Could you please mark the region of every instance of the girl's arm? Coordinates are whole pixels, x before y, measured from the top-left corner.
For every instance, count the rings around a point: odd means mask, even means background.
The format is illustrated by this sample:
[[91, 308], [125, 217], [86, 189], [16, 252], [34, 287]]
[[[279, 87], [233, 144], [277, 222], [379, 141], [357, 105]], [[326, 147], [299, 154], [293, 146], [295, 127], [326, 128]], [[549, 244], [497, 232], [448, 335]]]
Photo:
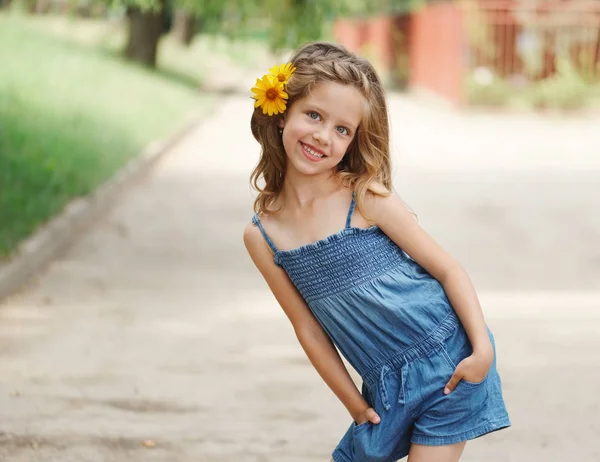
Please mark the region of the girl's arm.
[[[331, 340], [314, 316], [284, 270], [275, 265], [272, 253], [261, 235], [260, 230], [249, 223], [246, 227], [244, 233], [244, 242], [247, 250], [254, 263], [263, 276], [280, 305], [292, 324], [296, 335], [309, 360], [326, 383], [347, 409], [355, 422], [369, 407], [354, 383]], [[378, 420], [373, 415], [369, 420]]]
[[459, 263], [443, 249], [422, 229], [401, 199], [394, 194], [385, 197], [372, 194], [367, 194], [365, 202], [365, 213], [373, 221], [401, 248], [430, 274], [441, 283], [447, 296], [465, 329], [473, 348], [473, 355], [458, 364], [454, 374], [448, 383], [446, 392], [452, 392], [462, 377], [469, 381], [478, 382], [484, 379], [493, 361], [493, 348], [489, 338], [483, 314], [478, 298], [468, 275]]

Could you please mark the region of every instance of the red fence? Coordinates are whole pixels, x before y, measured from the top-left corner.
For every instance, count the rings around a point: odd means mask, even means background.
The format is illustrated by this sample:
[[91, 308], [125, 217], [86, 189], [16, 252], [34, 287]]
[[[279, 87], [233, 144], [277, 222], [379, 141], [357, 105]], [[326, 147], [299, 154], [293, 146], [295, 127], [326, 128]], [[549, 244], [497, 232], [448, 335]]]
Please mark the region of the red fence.
[[533, 2], [510, 0], [481, 0], [477, 2], [466, 2], [461, 4], [461, 13], [464, 19], [468, 61], [467, 68], [485, 67], [490, 69], [499, 76], [521, 75], [534, 80], [547, 78], [556, 72], [557, 59], [565, 59], [583, 75], [592, 78], [597, 75], [600, 58], [600, 2], [593, 0], [578, 0]]
[[[530, 2], [526, 0], [451, 0], [430, 4], [414, 12], [409, 16], [338, 21], [336, 25], [336, 39], [358, 53], [369, 43], [378, 54], [377, 58], [385, 71], [393, 72], [403, 54], [408, 56], [410, 87], [422, 88], [456, 102], [463, 101], [463, 86], [466, 76], [478, 68], [484, 68], [489, 73], [502, 78], [519, 78], [531, 81], [545, 79], [556, 73], [560, 60], [565, 61], [582, 76], [590, 80], [600, 79], [600, 0], [549, 0], [541, 2]], [[398, 33], [404, 36], [402, 48], [398, 48], [396, 37]]]
[[411, 44], [409, 53], [410, 65], [410, 87], [424, 89], [445, 97], [454, 102], [459, 102], [461, 97], [461, 88], [463, 61], [463, 45], [464, 39], [461, 13], [454, 3], [447, 2], [434, 4], [419, 10], [412, 15], [409, 31]]

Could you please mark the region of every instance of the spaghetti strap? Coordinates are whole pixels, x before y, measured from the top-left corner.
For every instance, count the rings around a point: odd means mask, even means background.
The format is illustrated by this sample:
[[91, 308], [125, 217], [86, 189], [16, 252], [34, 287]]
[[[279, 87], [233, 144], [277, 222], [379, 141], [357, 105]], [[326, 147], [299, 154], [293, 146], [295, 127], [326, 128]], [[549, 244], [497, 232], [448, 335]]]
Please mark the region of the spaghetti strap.
[[355, 194], [353, 190], [352, 194], [352, 198], [347, 217], [346, 222], [346, 228], [351, 228], [351, 224], [352, 216], [356, 205], [355, 198]]
[[256, 212], [252, 218], [252, 221], [253, 225], [258, 227], [267, 243], [274, 253], [275, 253], [279, 252], [277, 248], [273, 242], [269, 237], [263, 227], [261, 222], [258, 217], [259, 216]]

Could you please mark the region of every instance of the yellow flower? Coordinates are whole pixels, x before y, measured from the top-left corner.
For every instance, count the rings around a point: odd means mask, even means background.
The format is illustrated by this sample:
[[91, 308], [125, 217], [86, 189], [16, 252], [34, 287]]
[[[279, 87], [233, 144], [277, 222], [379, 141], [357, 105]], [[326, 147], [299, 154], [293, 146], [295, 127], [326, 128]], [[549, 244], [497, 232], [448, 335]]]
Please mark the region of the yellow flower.
[[284, 91], [283, 83], [279, 82], [275, 77], [269, 74], [265, 74], [261, 79], [257, 79], [255, 85], [251, 90], [254, 94], [253, 98], [255, 99], [254, 108], [262, 107], [263, 113], [272, 116], [272, 115], [285, 112], [286, 106], [286, 100], [289, 96]]
[[292, 75], [296, 69], [291, 63], [286, 63], [288, 64], [283, 64], [278, 66], [276, 65], [268, 71], [279, 80], [278, 81], [284, 84], [287, 84], [289, 79]]

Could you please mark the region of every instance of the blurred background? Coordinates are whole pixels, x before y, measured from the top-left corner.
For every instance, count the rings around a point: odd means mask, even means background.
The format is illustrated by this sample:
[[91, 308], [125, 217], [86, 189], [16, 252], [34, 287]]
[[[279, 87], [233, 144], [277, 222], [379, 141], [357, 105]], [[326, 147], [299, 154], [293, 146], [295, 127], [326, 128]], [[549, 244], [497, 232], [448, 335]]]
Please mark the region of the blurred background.
[[[245, 252], [241, 235], [252, 214], [253, 193], [247, 180], [260, 152], [248, 129], [252, 107], [250, 88], [273, 65], [286, 62], [295, 47], [312, 39], [332, 40], [371, 60], [388, 90], [395, 189], [416, 213], [422, 226], [466, 267], [478, 291], [486, 319], [496, 338], [498, 364], [513, 428], [467, 443], [464, 461], [599, 461], [600, 359], [600, 41], [600, 2], [589, 0], [114, 0], [0, 0], [0, 461], [92, 461], [325, 462], [352, 420], [307, 361], [288, 321]], [[93, 210], [100, 201], [97, 190], [137, 169], [146, 173], [124, 183], [101, 212], [89, 213], [75, 225], [56, 221], [74, 210]]]

